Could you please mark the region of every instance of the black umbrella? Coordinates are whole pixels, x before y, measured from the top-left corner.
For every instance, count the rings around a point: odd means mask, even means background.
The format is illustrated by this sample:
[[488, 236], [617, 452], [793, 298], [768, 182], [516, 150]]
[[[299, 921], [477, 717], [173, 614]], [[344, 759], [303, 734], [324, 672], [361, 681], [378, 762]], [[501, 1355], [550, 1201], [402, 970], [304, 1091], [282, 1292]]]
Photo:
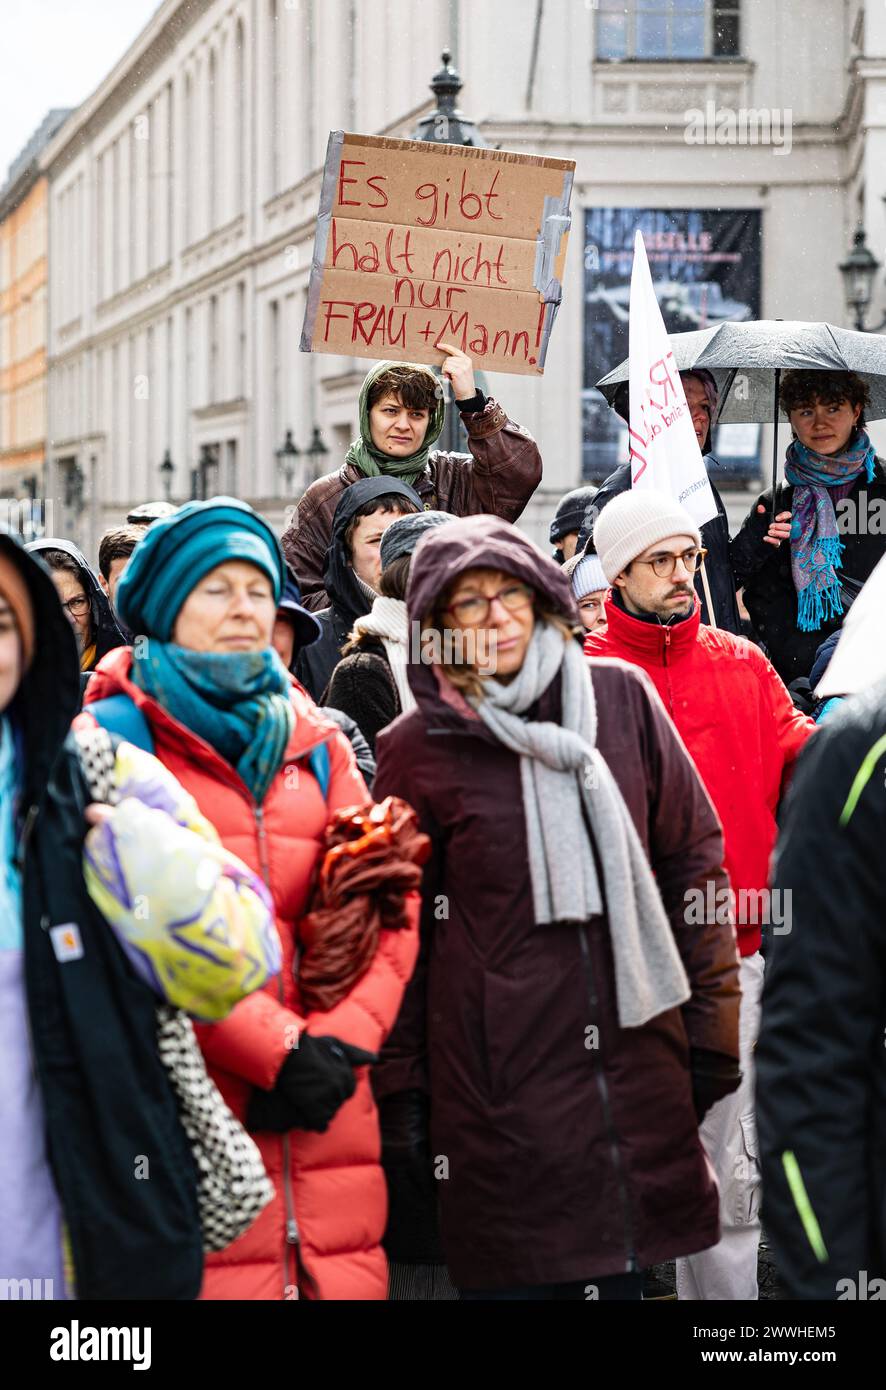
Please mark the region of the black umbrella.
[[[668, 335], [678, 372], [703, 367], [714, 375], [719, 390], [718, 424], [774, 422], [772, 480], [774, 518], [778, 463], [777, 428], [780, 419], [778, 400], [781, 371], [794, 370], [852, 371], [866, 383], [871, 397], [864, 416], [870, 420], [886, 418], [886, 337], [840, 328], [829, 324], [798, 321], [766, 320], [751, 322], [723, 322], [704, 330]], [[596, 384], [611, 406], [620, 388], [629, 378], [629, 358], [625, 360]]]

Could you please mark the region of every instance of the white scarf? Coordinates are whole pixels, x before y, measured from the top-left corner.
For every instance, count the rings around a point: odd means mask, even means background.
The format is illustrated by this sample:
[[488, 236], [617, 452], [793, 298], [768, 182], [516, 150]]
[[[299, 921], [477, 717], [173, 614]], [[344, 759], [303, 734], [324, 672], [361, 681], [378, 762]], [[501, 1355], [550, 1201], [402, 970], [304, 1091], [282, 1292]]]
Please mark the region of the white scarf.
[[372, 636], [379, 638], [383, 643], [400, 702], [401, 711], [405, 713], [415, 708], [416, 702], [407, 680], [407, 662], [408, 624], [406, 602], [383, 596], [377, 596], [374, 601], [371, 611], [355, 621], [352, 631], [355, 637]]

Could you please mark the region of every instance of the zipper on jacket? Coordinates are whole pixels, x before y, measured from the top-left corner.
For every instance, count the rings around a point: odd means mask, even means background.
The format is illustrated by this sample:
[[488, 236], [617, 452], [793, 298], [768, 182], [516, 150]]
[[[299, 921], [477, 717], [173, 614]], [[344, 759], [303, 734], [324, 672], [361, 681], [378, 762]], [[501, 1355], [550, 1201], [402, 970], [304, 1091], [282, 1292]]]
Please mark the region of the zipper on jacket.
[[[284, 1291], [291, 1284], [290, 1251], [293, 1257], [295, 1269], [294, 1285], [297, 1299], [299, 1297], [298, 1276], [302, 1268], [300, 1256], [300, 1234], [295, 1214], [292, 1187], [292, 1156], [289, 1132], [282, 1134], [283, 1166], [283, 1192], [286, 1217], [285, 1224], [287, 1250], [284, 1259]], [[253, 809], [257, 830], [260, 867], [266, 887], [271, 892], [269, 863], [267, 853], [267, 838], [263, 808], [254, 802]], [[277, 978], [277, 993], [280, 1004], [285, 1004], [282, 971]]]
[[669, 649], [671, 645], [672, 637], [670, 627], [664, 626], [664, 641], [663, 664], [666, 674], [668, 697], [669, 713], [673, 719], [674, 711], [673, 690], [671, 685], [670, 668], [668, 657]]
[[33, 831], [34, 826], [39, 813], [39, 804], [35, 803], [29, 806], [24, 818], [16, 849], [14, 862], [16, 867], [19, 871], [23, 870], [24, 860], [28, 842]]
[[[613, 1164], [618, 1183], [622, 1209], [628, 1273], [636, 1272], [639, 1267], [634, 1248], [634, 1241], [632, 1211], [619, 1146], [612, 1115], [609, 1091], [602, 1060], [594, 1057], [593, 1066], [601, 1100], [605, 1123], [608, 1131]], [[578, 930], [592, 1011], [596, 1013], [598, 1002], [585, 927], [581, 925]]]

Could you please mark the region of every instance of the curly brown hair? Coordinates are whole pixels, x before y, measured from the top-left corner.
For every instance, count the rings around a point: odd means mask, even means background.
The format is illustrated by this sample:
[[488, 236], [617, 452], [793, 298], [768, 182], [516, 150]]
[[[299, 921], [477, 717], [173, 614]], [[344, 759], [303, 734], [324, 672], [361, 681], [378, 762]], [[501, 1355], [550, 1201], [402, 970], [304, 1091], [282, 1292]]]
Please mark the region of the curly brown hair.
[[385, 395], [393, 395], [408, 409], [433, 411], [440, 394], [440, 386], [430, 369], [406, 363], [392, 365], [379, 375], [370, 388], [368, 395], [368, 405], [371, 410]]
[[781, 408], [788, 417], [791, 412], [819, 401], [824, 404], [835, 405], [847, 402], [853, 407], [860, 406], [862, 410], [858, 423], [864, 426], [864, 409], [870, 402], [869, 386], [852, 371], [790, 370], [785, 373], [782, 379], [779, 398]]

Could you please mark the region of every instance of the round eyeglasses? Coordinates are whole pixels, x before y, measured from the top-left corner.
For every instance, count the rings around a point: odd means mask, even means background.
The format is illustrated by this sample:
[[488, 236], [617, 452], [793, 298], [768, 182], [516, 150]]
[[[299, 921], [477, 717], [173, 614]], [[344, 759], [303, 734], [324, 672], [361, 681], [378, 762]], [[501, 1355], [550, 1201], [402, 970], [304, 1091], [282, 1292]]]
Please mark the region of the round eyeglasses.
[[80, 595], [62, 603], [62, 607], [70, 614], [76, 617], [82, 616], [90, 609], [90, 601], [88, 597]]
[[444, 611], [453, 614], [462, 627], [474, 627], [485, 623], [488, 619], [493, 601], [499, 600], [508, 612], [517, 612], [533, 604], [534, 592], [530, 586], [519, 582], [513, 582], [491, 596], [477, 594], [466, 597], [448, 606]]
[[678, 561], [682, 561], [688, 573], [695, 573], [700, 569], [704, 559], [708, 552], [706, 548], [697, 548], [693, 547], [679, 554], [669, 554], [657, 555], [648, 560], [637, 560], [633, 563], [640, 563], [651, 566], [655, 575], [662, 578], [668, 578], [673, 575]]

